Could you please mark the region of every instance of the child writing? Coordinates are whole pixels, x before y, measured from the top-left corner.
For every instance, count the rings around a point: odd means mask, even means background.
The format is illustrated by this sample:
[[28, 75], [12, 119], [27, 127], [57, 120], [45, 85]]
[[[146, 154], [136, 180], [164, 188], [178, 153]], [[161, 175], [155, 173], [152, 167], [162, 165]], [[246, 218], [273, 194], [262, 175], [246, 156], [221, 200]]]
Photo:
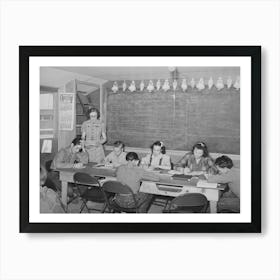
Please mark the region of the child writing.
[[[141, 180], [144, 179], [155, 181], [159, 180], [158, 175], [143, 169], [138, 166], [139, 162], [139, 156], [134, 152], [129, 152], [126, 156], [127, 164], [123, 165], [118, 168], [116, 173], [117, 177], [117, 180], [123, 184], [128, 185], [131, 189], [135, 195], [135, 198], [139, 206], [140, 204], [139, 211], [141, 213], [145, 213], [147, 212], [153, 198], [153, 195], [145, 193], [139, 192]], [[122, 207], [131, 208], [135, 206], [134, 201], [132, 195], [117, 195], [114, 199], [117, 204]]]
[[209, 156], [208, 149], [205, 143], [201, 142], [197, 142], [193, 147], [191, 153], [189, 153], [185, 154], [183, 158], [175, 165], [177, 170], [180, 171], [185, 174], [191, 173], [196, 175], [200, 175], [204, 173], [210, 173], [212, 174], [216, 172], [215, 168], [214, 163], [211, 157]]
[[114, 147], [112, 152], [106, 156], [105, 161], [105, 166], [111, 166], [115, 168], [127, 163], [126, 158], [126, 154], [124, 151], [124, 143], [121, 141], [117, 141], [114, 143]]
[[230, 212], [240, 212], [240, 171], [236, 168], [234, 168], [232, 160], [228, 157], [223, 155], [224, 156], [219, 157], [215, 160], [215, 164], [218, 170], [219, 174], [215, 175], [208, 175], [207, 178], [208, 182], [215, 183], [223, 183], [228, 184], [229, 191], [224, 193], [220, 199], [218, 203], [218, 210], [221, 211], [226, 212], [227, 209]]
[[169, 170], [171, 169], [171, 163], [170, 156], [166, 155], [166, 149], [162, 141], [157, 141], [152, 144], [151, 149], [151, 153], [147, 154], [141, 161], [141, 166], [148, 169], [152, 170], [156, 168], [164, 169]]

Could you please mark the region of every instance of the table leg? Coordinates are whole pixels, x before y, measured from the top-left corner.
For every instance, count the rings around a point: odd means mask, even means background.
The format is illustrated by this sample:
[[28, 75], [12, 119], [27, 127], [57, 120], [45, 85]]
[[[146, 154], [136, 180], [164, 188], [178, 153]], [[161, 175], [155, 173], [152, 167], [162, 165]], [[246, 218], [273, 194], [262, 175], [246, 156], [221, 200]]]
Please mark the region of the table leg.
[[61, 200], [65, 207], [67, 208], [67, 196], [68, 182], [66, 181], [62, 181], [61, 183], [62, 187], [61, 194]]
[[210, 205], [210, 213], [217, 213], [217, 201], [209, 201]]

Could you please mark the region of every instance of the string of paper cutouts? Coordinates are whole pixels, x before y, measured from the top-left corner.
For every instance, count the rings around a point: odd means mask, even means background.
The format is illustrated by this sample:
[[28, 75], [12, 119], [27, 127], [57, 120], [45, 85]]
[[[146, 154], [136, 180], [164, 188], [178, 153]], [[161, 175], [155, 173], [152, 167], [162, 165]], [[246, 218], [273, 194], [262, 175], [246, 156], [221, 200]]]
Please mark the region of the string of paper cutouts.
[[[228, 77], [226, 81], [224, 81], [220, 76], [215, 83], [211, 76], [207, 82], [205, 82], [204, 78], [200, 78], [197, 82], [193, 77], [189, 82], [184, 77], [179, 84], [178, 80], [173, 80], [171, 83], [167, 78], [163, 82], [158, 79], [154, 86], [153, 80], [150, 80], [146, 86], [143, 80], [139, 84], [140, 91], [144, 91], [145, 87], [148, 92], [160, 91], [161, 89], [166, 92], [170, 90], [174, 90], [173, 91], [181, 89], [184, 92], [186, 92], [188, 88], [195, 89], [195, 88], [199, 91], [203, 90], [207, 87], [210, 91], [214, 86], [219, 91], [225, 88], [229, 89], [233, 88], [236, 90], [240, 90], [240, 77], [236, 77], [235, 81], [233, 82], [232, 78]], [[127, 92], [125, 91], [133, 92], [137, 91], [137, 89], [135, 81], [131, 81], [129, 87], [125, 79], [119, 87], [117, 81], [114, 82], [112, 88], [111, 88], [114, 93], [121, 92]]]

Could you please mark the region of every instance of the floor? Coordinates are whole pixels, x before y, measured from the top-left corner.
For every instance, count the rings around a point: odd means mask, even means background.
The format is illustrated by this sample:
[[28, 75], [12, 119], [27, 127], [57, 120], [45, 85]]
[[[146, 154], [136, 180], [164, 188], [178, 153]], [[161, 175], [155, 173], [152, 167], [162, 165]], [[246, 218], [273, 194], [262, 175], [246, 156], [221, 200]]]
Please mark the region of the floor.
[[[155, 201], [154, 201], [149, 210], [148, 213], [162, 213], [162, 212], [164, 208], [165, 201], [159, 198]], [[68, 213], [79, 213], [82, 205], [82, 200], [78, 198], [68, 205]], [[90, 209], [95, 208], [93, 209], [101, 210], [103, 206], [103, 204], [102, 203], [98, 203], [88, 202], [87, 204]], [[83, 213], [88, 213], [87, 209], [85, 207], [82, 212]], [[92, 210], [91, 209], [91, 213], [98, 213], [98, 211]]]
[[[157, 197], [153, 202], [149, 209], [148, 213], [162, 213], [165, 207], [166, 200], [165, 199], [161, 197]], [[78, 198], [68, 205], [68, 213], [80, 213], [80, 211], [82, 204], [82, 200], [79, 198]], [[98, 203], [88, 202], [87, 205], [90, 210], [90, 213], [100, 213], [100, 211], [103, 207], [104, 204], [102, 203]], [[82, 212], [83, 213], [88, 213], [88, 212], [85, 206]], [[209, 208], [208, 206], [207, 213], [209, 213]]]

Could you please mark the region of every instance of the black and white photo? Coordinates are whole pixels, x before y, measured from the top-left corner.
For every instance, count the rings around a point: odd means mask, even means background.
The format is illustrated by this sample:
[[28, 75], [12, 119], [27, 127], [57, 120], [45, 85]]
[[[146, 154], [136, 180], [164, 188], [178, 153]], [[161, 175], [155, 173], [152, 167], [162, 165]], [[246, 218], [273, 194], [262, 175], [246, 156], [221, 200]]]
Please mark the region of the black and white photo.
[[[258, 138], [252, 138], [251, 113], [260, 114], [257, 110], [251, 111], [253, 102], [259, 105], [260, 90], [253, 78], [259, 75], [259, 65], [251, 66], [251, 56], [258, 60], [261, 50], [257, 47], [239, 48], [205, 47], [205, 56], [198, 56], [194, 47], [158, 47], [163, 55], [156, 54], [156, 47], [118, 47], [123, 55], [117, 55], [113, 47], [103, 49], [96, 47], [87, 50], [93, 54], [86, 57], [77, 49], [77, 55], [67, 56], [67, 47], [64, 55], [59, 47], [56, 57], [32, 56], [29, 63], [30, 76], [29, 101], [38, 100], [40, 104], [38, 120], [32, 119], [40, 129], [29, 140], [39, 148], [39, 161], [32, 163], [38, 166], [38, 175], [29, 179], [33, 183], [40, 175], [40, 186], [30, 188], [29, 206], [30, 218], [34, 222], [92, 224], [112, 225], [109, 231], [126, 231], [122, 226], [126, 224], [144, 224], [152, 231], [161, 231], [160, 225], [173, 224], [187, 226], [185, 230], [196, 231], [187, 227], [192, 224], [209, 226], [208, 231], [237, 231], [247, 224], [253, 224], [252, 217], [258, 213], [256, 199], [251, 209], [253, 195], [258, 196], [259, 186], [251, 188], [256, 177], [250, 177], [257, 170], [252, 168], [251, 157], [260, 157], [258, 125], [254, 128]], [[219, 54], [218, 50], [224, 50], [224, 55]], [[34, 99], [35, 89], [39, 95]], [[28, 47], [22, 47], [22, 53]], [[174, 50], [180, 50], [175, 56]], [[224, 230], [221, 223], [226, 223]], [[252, 87], [256, 90], [253, 96]], [[31, 104], [30, 109], [35, 109]]]

